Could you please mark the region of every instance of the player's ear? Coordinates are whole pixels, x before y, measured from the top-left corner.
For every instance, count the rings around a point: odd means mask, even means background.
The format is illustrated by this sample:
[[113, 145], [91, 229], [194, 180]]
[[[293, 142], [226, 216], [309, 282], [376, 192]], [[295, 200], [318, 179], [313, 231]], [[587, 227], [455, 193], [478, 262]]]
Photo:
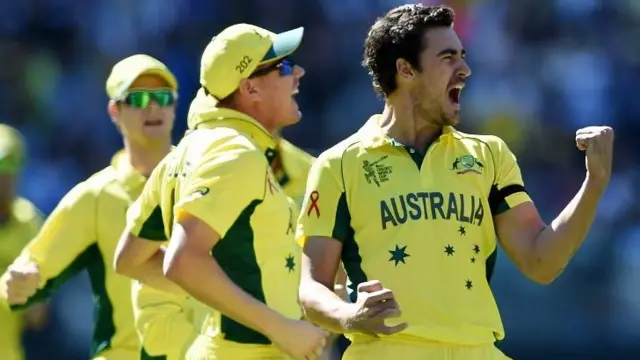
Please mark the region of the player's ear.
[[118, 121], [120, 113], [120, 108], [119, 104], [115, 101], [111, 99], [108, 103], [107, 107], [107, 111], [112, 122], [117, 126], [118, 126]]
[[406, 60], [402, 58], [398, 58], [396, 61], [396, 69], [399, 76], [403, 79], [411, 81], [414, 77], [416, 72], [412, 65]]
[[242, 80], [239, 86], [237, 91], [243, 95], [245, 97], [251, 99], [255, 98], [259, 93], [259, 88], [256, 83], [257, 82], [251, 81], [254, 79], [246, 79]]

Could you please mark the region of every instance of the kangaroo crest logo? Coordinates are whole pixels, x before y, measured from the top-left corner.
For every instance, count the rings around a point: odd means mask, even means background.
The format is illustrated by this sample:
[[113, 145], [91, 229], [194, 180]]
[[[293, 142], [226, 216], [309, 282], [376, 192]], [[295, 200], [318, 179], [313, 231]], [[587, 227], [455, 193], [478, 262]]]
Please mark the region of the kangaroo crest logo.
[[453, 161], [451, 170], [456, 171], [458, 175], [465, 174], [471, 172], [478, 174], [482, 174], [484, 167], [483, 163], [475, 157], [471, 155], [465, 155], [458, 157]]

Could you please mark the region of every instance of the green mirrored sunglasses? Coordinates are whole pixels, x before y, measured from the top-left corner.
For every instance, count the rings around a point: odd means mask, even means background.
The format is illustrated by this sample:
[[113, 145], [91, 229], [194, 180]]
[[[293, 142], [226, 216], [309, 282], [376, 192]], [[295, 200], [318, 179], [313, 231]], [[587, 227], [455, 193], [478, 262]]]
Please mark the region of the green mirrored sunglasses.
[[157, 89], [153, 90], [141, 89], [135, 89], [124, 94], [120, 101], [128, 105], [133, 108], [140, 109], [146, 109], [151, 103], [153, 101], [160, 107], [168, 107], [174, 105], [177, 99], [177, 93], [171, 89]]

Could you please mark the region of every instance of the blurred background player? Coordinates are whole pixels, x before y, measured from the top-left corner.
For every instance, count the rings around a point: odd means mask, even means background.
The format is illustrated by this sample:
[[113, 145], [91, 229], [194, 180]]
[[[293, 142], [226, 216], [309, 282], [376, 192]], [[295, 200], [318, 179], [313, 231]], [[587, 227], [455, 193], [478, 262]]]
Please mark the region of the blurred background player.
[[[237, 24], [225, 29], [207, 45], [201, 60], [201, 87], [194, 102], [202, 101], [202, 107], [188, 118], [189, 126], [192, 130], [155, 170], [140, 197], [128, 211], [128, 225], [118, 247], [115, 264], [116, 270], [152, 285], [171, 287], [162, 283], [174, 282], [196, 299], [209, 307], [211, 312], [201, 334], [191, 347], [187, 358], [256, 359], [282, 358], [284, 353], [295, 359], [315, 359], [324, 347], [326, 333], [307, 322], [298, 320], [302, 316], [297, 300], [299, 247], [293, 241], [296, 207], [280, 187], [271, 167], [276, 157], [276, 141], [273, 135], [283, 127], [297, 123], [302, 115], [294, 99], [304, 70], [286, 57], [296, 50], [302, 40], [303, 28], [278, 34], [247, 24]], [[159, 245], [170, 239], [166, 253]]]
[[137, 54], [122, 60], [113, 67], [106, 83], [106, 90], [110, 100], [107, 109], [113, 122], [122, 135], [125, 148], [114, 156], [111, 165], [74, 187], [62, 200], [46, 221], [39, 233], [27, 246], [4, 276], [2, 286], [7, 288], [7, 299], [14, 309], [21, 309], [50, 296], [53, 291], [82, 270], [87, 270], [91, 281], [96, 317], [91, 352], [92, 359], [134, 360], [139, 358], [140, 345], [134, 326], [131, 301], [131, 280], [112, 271], [113, 254], [119, 237], [125, 224], [126, 209], [143, 189], [146, 179], [156, 165], [170, 151], [178, 84], [175, 77], [163, 63], [147, 55]]
[[[19, 173], [25, 161], [26, 150], [22, 136], [17, 130], [7, 125], [0, 124], [0, 271], [4, 273], [11, 263], [25, 246], [37, 233], [42, 223], [42, 216], [38, 209], [28, 200], [17, 195], [17, 190]], [[4, 360], [20, 360], [24, 358], [22, 346], [22, 337], [23, 329], [39, 329], [43, 326], [46, 319], [46, 305], [43, 303], [28, 309], [23, 312], [11, 312], [8, 302], [0, 301], [0, 357]], [[1, 297], [6, 297], [7, 288], [3, 285], [0, 289]]]
[[[585, 152], [586, 173], [580, 190], [549, 225], [544, 223], [525, 188], [517, 161], [503, 140], [494, 135], [476, 135], [459, 132], [453, 126], [459, 125], [460, 94], [471, 71], [465, 59], [466, 52], [453, 27], [454, 12], [448, 7], [411, 4], [393, 8], [373, 24], [366, 38], [363, 64], [372, 77], [374, 89], [385, 102], [384, 111], [371, 117], [357, 133], [321, 154], [310, 171], [305, 210], [299, 221], [299, 237], [304, 246], [300, 299], [307, 316], [330, 329], [352, 335], [353, 342], [344, 355], [344, 359], [387, 359], [394, 356], [404, 359], [498, 360], [508, 358], [494, 345], [506, 335], [497, 304], [490, 286], [499, 243], [522, 274], [539, 284], [549, 284], [561, 274], [586, 237], [611, 174], [613, 146], [613, 129], [603, 126], [582, 128], [576, 133], [575, 142], [580, 150]], [[354, 305], [343, 301], [331, 292], [340, 258], [357, 290]]]

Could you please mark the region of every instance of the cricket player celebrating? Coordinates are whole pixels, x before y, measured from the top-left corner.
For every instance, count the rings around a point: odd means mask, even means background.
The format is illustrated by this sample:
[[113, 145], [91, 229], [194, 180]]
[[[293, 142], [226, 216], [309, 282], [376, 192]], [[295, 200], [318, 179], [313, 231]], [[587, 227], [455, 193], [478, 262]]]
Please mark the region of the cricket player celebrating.
[[[29, 201], [16, 195], [19, 172], [24, 163], [26, 157], [25, 145], [21, 134], [16, 129], [0, 123], [0, 271], [4, 272], [25, 246], [37, 233], [42, 223], [42, 216], [38, 209]], [[2, 352], [2, 358], [6, 360], [23, 360], [22, 337], [23, 326], [38, 329], [43, 325], [46, 313], [46, 304], [40, 304], [23, 312], [11, 312], [8, 302], [0, 301], [0, 348]], [[0, 293], [6, 294], [6, 287], [0, 288]]]
[[[280, 186], [271, 166], [277, 155], [275, 134], [282, 128], [298, 122], [301, 115], [294, 97], [304, 70], [289, 59], [302, 40], [303, 28], [279, 34], [249, 24], [238, 24], [225, 29], [208, 44], [202, 56], [200, 79], [202, 87], [194, 101], [206, 105], [188, 118], [191, 130], [154, 171], [140, 197], [128, 211], [128, 224], [117, 250], [114, 264], [117, 271], [154, 286], [169, 289], [173, 281], [194, 298], [211, 308], [202, 332], [187, 354], [187, 359], [282, 359], [287, 355], [294, 359], [316, 359], [325, 343], [326, 332], [300, 319], [302, 315], [297, 300], [300, 250], [294, 239], [296, 207]], [[169, 240], [167, 250], [159, 245]]]
[[139, 359], [140, 345], [134, 326], [131, 301], [131, 280], [115, 273], [111, 266], [116, 245], [125, 224], [125, 214], [129, 205], [143, 189], [146, 179], [156, 165], [168, 152], [171, 146], [170, 136], [174, 121], [177, 84], [176, 78], [165, 65], [150, 56], [139, 54], [124, 59], [115, 65], [105, 85], [109, 98], [108, 113], [123, 137], [124, 150], [115, 155], [110, 166], [92, 176], [72, 189], [62, 200], [46, 221], [42, 229], [3, 275], [0, 286], [6, 290], [3, 294], [15, 309], [23, 308], [48, 296], [71, 277], [86, 269], [91, 281], [96, 317], [91, 352], [92, 359], [118, 360]]
[[[347, 333], [353, 342], [344, 355], [344, 359], [421, 359], [480, 360], [507, 359], [493, 343], [504, 338], [504, 328], [489, 284], [496, 258], [496, 235], [508, 255], [526, 276], [539, 284], [549, 284], [561, 273], [586, 236], [611, 173], [613, 130], [605, 126], [590, 127], [576, 131], [576, 144], [586, 155], [586, 176], [582, 186], [573, 199], [549, 225], [544, 223], [525, 189], [516, 159], [502, 140], [497, 137], [465, 134], [452, 128], [458, 123], [461, 91], [471, 72], [465, 60], [465, 52], [453, 27], [454, 14], [448, 7], [413, 4], [394, 8], [377, 20], [370, 30], [365, 43], [364, 64], [372, 76], [375, 90], [385, 99], [384, 113], [373, 116], [357, 133], [320, 155], [309, 175], [306, 204], [299, 220], [298, 235], [304, 246], [300, 298], [307, 316], [313, 321], [332, 331]], [[354, 304], [346, 303], [330, 291], [340, 259], [357, 290]]]
[[[207, 307], [183, 294], [177, 294], [156, 289], [149, 285], [138, 281], [134, 281], [133, 295], [134, 309], [134, 316], [143, 346], [142, 360], [165, 356], [164, 360], [183, 360], [188, 349], [197, 336], [202, 325], [206, 322], [209, 311]], [[287, 195], [294, 200], [296, 210], [300, 208], [304, 194], [308, 172], [314, 159], [313, 157], [281, 137], [276, 138], [276, 154], [271, 164], [272, 171], [277, 181]], [[196, 116], [202, 111], [207, 109], [212, 104], [204, 97], [198, 97], [192, 102], [189, 113], [189, 118]], [[298, 210], [293, 217], [297, 218]]]

